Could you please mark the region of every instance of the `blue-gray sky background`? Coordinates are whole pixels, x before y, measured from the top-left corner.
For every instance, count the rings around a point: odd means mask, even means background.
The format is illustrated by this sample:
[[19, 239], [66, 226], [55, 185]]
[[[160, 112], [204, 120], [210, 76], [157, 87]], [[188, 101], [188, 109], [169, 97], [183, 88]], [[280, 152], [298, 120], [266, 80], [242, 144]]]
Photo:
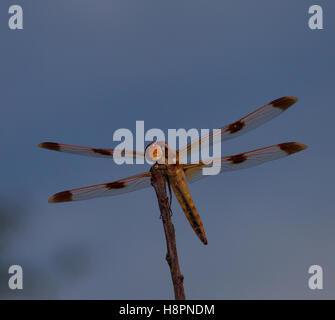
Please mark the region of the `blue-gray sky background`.
[[[120, 196], [80, 202], [51, 205], [46, 200], [54, 193], [72, 188], [112, 181], [149, 170], [149, 165], [117, 166], [112, 160], [81, 157], [37, 149], [38, 142], [51, 141], [94, 147], [113, 147], [112, 134], [118, 128], [135, 129], [135, 120], [144, 120], [146, 128], [216, 128], [236, 120], [263, 104], [285, 95], [296, 95], [300, 100], [289, 111], [258, 129], [222, 145], [226, 155], [283, 142], [298, 141], [310, 146], [307, 150], [291, 157], [250, 169], [207, 178], [191, 185], [191, 193], [204, 224], [209, 244], [205, 247], [196, 237], [175, 199], [173, 207], [177, 241], [187, 297], [197, 299], [286, 299], [335, 298], [334, 127], [334, 72], [335, 4], [331, 1], [318, 0], [324, 11], [324, 30], [313, 31], [308, 28], [308, 9], [315, 1], [262, 0], [252, 1], [201, 1], [55, 0], [5, 1], [0, 2], [1, 73], [1, 107], [0, 130], [1, 152], [0, 217], [2, 221], [0, 255], [0, 298], [124, 299], [157, 299], [174, 298], [168, 267], [165, 261], [165, 241], [154, 190], [148, 189]], [[8, 266], [19, 263], [24, 269], [24, 291], [12, 292], [7, 288]], [[24, 31], [8, 30], [8, 8], [13, 3], [22, 5], [24, 12]], [[318, 264], [324, 268], [324, 291], [308, 290], [308, 266]]]

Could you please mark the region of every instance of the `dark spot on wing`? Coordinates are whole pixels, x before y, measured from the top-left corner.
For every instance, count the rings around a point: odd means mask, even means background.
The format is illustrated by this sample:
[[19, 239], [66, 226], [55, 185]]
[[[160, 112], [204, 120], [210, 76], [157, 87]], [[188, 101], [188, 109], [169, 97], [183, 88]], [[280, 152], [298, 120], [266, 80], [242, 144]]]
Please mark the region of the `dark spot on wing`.
[[110, 151], [105, 149], [101, 149], [93, 148], [93, 150], [92, 148], [93, 152], [103, 155], [109, 155], [107, 156], [111, 155], [111, 152]]
[[294, 142], [290, 142], [288, 143], [284, 143], [277, 145], [279, 146], [281, 150], [285, 151], [288, 155], [290, 155], [303, 150], [307, 148], [307, 146], [301, 143]]
[[[124, 150], [110, 150], [109, 155], [112, 155], [116, 157], [125, 157], [127, 153], [127, 151], [123, 149]], [[133, 156], [135, 153], [136, 152], [133, 152]], [[128, 154], [130, 153], [129, 151]]]
[[43, 142], [38, 145], [39, 147], [47, 149], [56, 151], [60, 151], [60, 145], [58, 143], [50, 142]]
[[241, 121], [243, 120], [239, 120], [234, 123], [230, 124], [227, 129], [231, 134], [235, 133], [239, 131], [245, 126], [245, 122]]
[[62, 191], [64, 192], [60, 192], [52, 196], [52, 197], [47, 201], [51, 203], [60, 202], [65, 202], [72, 201], [72, 192], [70, 191]]
[[228, 160], [232, 162], [233, 164], [237, 164], [242, 163], [247, 160], [247, 156], [245, 154], [241, 153], [242, 154], [238, 154], [236, 155], [230, 156]]
[[104, 186], [106, 186], [106, 188], [111, 190], [114, 189], [120, 189], [125, 187], [126, 185], [126, 183], [125, 182], [121, 182], [117, 181], [115, 182], [108, 183]]
[[296, 102], [297, 102], [298, 99], [296, 97], [292, 96], [286, 96], [275, 100], [269, 103], [274, 107], [279, 108], [284, 111], [287, 109]]

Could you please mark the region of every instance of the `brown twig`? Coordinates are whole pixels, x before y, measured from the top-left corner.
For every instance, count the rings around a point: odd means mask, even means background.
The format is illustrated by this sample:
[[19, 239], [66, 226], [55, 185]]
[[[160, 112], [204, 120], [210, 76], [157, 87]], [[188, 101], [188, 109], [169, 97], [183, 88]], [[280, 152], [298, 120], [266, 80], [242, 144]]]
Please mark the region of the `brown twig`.
[[178, 259], [174, 226], [172, 222], [171, 215], [171, 211], [168, 197], [166, 191], [166, 180], [159, 167], [156, 163], [151, 169], [152, 176], [151, 183], [155, 190], [157, 197], [158, 201], [166, 239], [167, 249], [166, 259], [170, 268], [170, 271], [174, 289], [175, 299], [178, 300], [185, 300], [184, 286], [183, 283], [184, 277], [181, 273], [179, 264]]

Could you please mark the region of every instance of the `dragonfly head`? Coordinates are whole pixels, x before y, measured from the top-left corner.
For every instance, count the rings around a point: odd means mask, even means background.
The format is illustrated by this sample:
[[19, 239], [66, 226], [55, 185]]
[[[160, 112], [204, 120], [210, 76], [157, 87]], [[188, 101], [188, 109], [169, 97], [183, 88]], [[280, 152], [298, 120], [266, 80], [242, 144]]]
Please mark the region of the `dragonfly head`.
[[156, 163], [156, 162], [161, 163], [165, 163], [165, 154], [168, 154], [168, 147], [167, 143], [158, 141], [153, 141], [155, 142], [152, 142], [146, 147], [145, 152], [146, 159], [151, 162]]

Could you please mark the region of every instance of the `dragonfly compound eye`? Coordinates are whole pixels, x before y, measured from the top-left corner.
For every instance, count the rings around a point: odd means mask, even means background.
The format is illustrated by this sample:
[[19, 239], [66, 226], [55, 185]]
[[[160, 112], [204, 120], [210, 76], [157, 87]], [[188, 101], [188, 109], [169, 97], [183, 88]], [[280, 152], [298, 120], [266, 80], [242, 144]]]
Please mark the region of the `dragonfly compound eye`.
[[151, 162], [156, 162], [160, 160], [163, 156], [163, 152], [162, 148], [159, 144], [154, 142], [147, 147], [146, 152], [146, 158]]

